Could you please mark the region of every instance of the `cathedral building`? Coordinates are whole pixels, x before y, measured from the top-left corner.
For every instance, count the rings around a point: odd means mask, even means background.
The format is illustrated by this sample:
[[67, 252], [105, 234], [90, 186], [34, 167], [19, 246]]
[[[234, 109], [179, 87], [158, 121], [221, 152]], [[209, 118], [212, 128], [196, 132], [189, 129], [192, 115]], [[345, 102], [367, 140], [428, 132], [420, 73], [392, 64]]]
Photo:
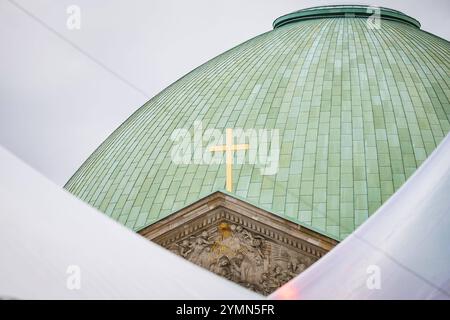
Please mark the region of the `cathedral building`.
[[147, 102], [133, 114], [102, 143], [64, 186], [68, 191], [139, 234], [194, 263], [256, 292], [268, 295], [319, 260], [356, 229], [389, 199], [427, 158], [450, 131], [449, 42], [422, 30], [417, 20], [396, 10], [352, 5], [315, 7], [294, 12], [280, 17], [273, 22], [273, 29], [233, 48], [193, 70]]

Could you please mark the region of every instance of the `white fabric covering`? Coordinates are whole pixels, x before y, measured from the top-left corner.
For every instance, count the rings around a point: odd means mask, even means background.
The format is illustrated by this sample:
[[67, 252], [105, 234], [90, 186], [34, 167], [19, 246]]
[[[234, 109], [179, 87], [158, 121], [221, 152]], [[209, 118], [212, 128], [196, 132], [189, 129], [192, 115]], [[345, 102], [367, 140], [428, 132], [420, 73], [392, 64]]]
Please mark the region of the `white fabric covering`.
[[[139, 236], [66, 192], [26, 165], [0, 146], [0, 298], [37, 299], [111, 299], [257, 299], [262, 297], [250, 291], [200, 268]], [[77, 266], [80, 270], [80, 290], [71, 290], [66, 286], [69, 278], [69, 287], [76, 286]], [[75, 269], [69, 269], [70, 265], [76, 265]]]
[[450, 299], [450, 136], [447, 136], [435, 151], [402, 187], [370, 218], [359, 228], [329, 253], [310, 268], [275, 292], [269, 297], [276, 299], [288, 298], [295, 299]]

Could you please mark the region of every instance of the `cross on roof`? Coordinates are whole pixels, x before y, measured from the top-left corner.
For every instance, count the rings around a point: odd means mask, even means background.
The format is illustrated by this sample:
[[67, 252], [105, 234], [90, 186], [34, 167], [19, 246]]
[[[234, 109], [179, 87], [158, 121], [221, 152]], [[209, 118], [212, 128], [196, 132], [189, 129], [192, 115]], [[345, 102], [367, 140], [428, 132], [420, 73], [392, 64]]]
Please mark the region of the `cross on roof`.
[[217, 152], [226, 151], [226, 190], [230, 193], [232, 190], [232, 171], [233, 155], [233, 151], [244, 150], [249, 149], [249, 144], [241, 144], [233, 145], [233, 128], [226, 128], [226, 144], [224, 145], [213, 146], [209, 148], [209, 152]]

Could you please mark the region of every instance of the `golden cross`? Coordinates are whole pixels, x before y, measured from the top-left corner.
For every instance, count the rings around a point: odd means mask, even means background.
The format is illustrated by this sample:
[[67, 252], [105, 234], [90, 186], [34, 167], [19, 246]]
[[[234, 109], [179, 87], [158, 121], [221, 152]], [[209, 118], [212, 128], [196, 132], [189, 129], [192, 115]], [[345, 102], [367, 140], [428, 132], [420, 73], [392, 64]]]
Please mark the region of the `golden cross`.
[[226, 128], [226, 144], [224, 145], [214, 146], [210, 147], [209, 152], [215, 152], [226, 151], [226, 190], [230, 193], [232, 190], [232, 171], [233, 155], [233, 151], [244, 150], [249, 149], [249, 144], [241, 144], [233, 145], [233, 134], [231, 128]]

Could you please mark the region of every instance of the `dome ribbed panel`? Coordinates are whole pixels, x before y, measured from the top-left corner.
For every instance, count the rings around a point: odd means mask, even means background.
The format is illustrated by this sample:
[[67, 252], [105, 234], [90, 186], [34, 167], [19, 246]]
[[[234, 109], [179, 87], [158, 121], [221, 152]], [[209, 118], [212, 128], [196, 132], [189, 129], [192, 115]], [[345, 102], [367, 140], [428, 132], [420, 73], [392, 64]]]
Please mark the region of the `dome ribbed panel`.
[[225, 128], [279, 129], [281, 137], [280, 166], [277, 175], [261, 176], [259, 168], [249, 164], [233, 165], [233, 194], [252, 204], [336, 238], [343, 238], [354, 230], [390, 197], [417, 168], [450, 130], [450, 100], [449, 65], [450, 47], [448, 42], [411, 26], [393, 21], [382, 21], [380, 30], [369, 30], [363, 18], [328, 18], [291, 23], [256, 37], [224, 53], [189, 73], [149, 101], [125, 121], [87, 160], [65, 186], [70, 192], [134, 230], [138, 230], [225, 186], [225, 165], [176, 165], [171, 160], [171, 133], [178, 128], [192, 129], [195, 120], [202, 121], [203, 129], [214, 128], [225, 132]]

